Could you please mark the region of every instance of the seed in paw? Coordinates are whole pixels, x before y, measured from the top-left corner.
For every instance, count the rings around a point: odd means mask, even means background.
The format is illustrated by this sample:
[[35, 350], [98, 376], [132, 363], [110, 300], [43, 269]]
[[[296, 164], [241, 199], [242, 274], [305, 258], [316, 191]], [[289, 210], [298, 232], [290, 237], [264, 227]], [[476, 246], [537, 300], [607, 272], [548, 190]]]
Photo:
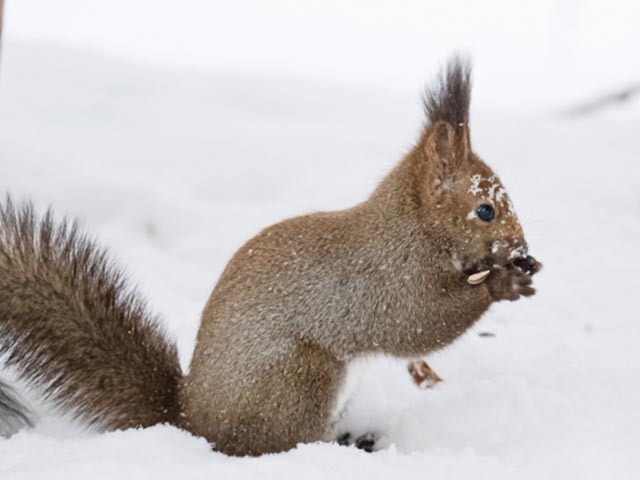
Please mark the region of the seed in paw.
[[479, 272], [471, 275], [467, 278], [467, 282], [472, 285], [477, 285], [483, 283], [489, 275], [490, 274], [490, 270], [484, 270], [486, 271]]

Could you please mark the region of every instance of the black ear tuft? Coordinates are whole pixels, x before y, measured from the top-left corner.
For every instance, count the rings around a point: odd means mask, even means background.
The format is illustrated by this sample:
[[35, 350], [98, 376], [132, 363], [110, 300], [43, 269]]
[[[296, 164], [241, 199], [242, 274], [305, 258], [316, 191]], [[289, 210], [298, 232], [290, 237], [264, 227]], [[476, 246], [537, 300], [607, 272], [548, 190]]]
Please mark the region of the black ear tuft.
[[444, 121], [454, 126], [468, 123], [471, 91], [471, 67], [469, 61], [458, 56], [454, 56], [448, 63], [446, 69], [442, 71], [432, 87], [427, 88], [424, 97], [424, 105], [429, 123], [433, 124], [439, 121]]

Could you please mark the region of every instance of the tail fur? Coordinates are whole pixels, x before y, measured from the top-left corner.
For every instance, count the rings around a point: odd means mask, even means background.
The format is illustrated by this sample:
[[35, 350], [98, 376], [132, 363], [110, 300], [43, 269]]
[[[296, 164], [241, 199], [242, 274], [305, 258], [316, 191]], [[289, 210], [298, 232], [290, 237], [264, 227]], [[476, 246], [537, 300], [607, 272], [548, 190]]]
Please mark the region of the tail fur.
[[[15, 207], [9, 198], [0, 207], [0, 353], [24, 380], [39, 387], [65, 411], [70, 411], [92, 424], [106, 429], [120, 429], [175, 421], [180, 409], [179, 392], [182, 376], [174, 344], [168, 340], [135, 291], [128, 286], [120, 270], [116, 268], [105, 252], [78, 230], [76, 224], [66, 221], [54, 222], [50, 211], [40, 218], [29, 203]], [[25, 411], [0, 384], [0, 419], [28, 420]]]

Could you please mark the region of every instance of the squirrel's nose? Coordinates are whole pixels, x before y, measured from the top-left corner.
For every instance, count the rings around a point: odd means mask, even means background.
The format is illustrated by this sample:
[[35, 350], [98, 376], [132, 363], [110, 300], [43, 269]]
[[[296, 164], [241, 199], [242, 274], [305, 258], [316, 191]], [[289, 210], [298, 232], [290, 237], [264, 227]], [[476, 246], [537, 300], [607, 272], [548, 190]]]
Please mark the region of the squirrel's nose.
[[509, 251], [510, 261], [517, 258], [526, 257], [528, 253], [528, 245], [524, 238], [520, 238], [509, 241]]
[[528, 253], [528, 246], [526, 242], [523, 238], [518, 238], [514, 239], [507, 239], [497, 240], [492, 243], [490, 248], [497, 264], [501, 265], [505, 265], [515, 259], [526, 257]]

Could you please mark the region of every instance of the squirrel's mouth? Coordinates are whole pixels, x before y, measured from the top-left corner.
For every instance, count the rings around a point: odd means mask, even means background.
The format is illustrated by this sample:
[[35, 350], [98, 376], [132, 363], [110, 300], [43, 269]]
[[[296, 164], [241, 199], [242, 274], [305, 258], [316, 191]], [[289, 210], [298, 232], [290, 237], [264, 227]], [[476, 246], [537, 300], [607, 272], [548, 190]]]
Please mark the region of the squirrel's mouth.
[[476, 274], [485, 271], [493, 269], [502, 266], [497, 263], [496, 259], [492, 256], [488, 256], [480, 259], [476, 259], [471, 261], [465, 262], [462, 272], [467, 276]]

